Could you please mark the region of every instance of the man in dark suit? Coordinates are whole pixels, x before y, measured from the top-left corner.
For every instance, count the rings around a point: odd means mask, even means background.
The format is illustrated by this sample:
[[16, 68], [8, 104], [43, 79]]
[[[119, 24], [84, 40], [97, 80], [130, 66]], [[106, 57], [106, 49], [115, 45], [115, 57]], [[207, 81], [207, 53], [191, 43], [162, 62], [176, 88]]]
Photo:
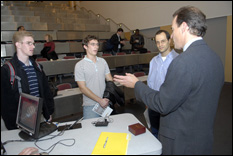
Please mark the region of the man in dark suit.
[[[124, 42], [122, 38], [121, 39], [122, 32], [123, 34], [123, 30], [122, 28], [118, 28], [117, 33], [116, 33], [113, 35], [112, 36], [110, 40], [111, 44], [113, 45], [112, 54], [113, 55], [115, 55], [119, 52], [121, 52], [123, 45], [124, 47], [125, 41]], [[124, 67], [116, 67], [117, 74], [118, 73], [122, 73], [124, 71]]]
[[113, 45], [112, 54], [115, 55], [116, 55], [116, 53], [121, 51], [123, 46], [124, 46], [125, 43], [121, 37], [122, 32], [123, 34], [123, 30], [122, 28], [118, 28], [117, 33], [116, 33], [113, 35], [112, 36], [110, 40], [111, 44]]
[[183, 52], [173, 60], [168, 69], [164, 83], [160, 86], [160, 91], [155, 91], [144, 84], [131, 74], [126, 74], [126, 76], [121, 76], [115, 75], [114, 80], [122, 84], [127, 87], [134, 88], [136, 98], [146, 104], [151, 109], [160, 113], [161, 114], [160, 121], [159, 139], [162, 144], [162, 154], [166, 155], [175, 154], [175, 155], [188, 154], [195, 155], [212, 154], [213, 138], [213, 129], [214, 121], [218, 105], [218, 102], [221, 90], [224, 83], [224, 71], [222, 63], [218, 55], [210, 49], [206, 43], [202, 38], [205, 33], [207, 28], [205, 23], [206, 19], [205, 15], [198, 9], [191, 6], [186, 7], [182, 7], [173, 14], [172, 29], [173, 31], [172, 36], [176, 49], [183, 49]]

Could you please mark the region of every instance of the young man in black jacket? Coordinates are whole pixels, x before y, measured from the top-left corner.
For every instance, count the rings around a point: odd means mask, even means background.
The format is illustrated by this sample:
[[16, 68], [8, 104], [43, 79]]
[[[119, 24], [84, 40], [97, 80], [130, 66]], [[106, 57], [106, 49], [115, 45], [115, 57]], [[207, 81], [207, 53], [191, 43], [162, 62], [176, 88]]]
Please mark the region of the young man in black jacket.
[[[33, 55], [33, 51], [35, 47], [35, 43], [32, 34], [26, 31], [19, 31], [14, 34], [13, 38], [13, 42], [16, 48], [16, 52], [11, 60], [9, 61], [13, 68], [15, 76], [17, 76], [22, 80], [20, 80], [22, 92], [35, 96], [43, 98], [43, 105], [42, 109], [44, 118], [48, 121], [52, 121], [52, 114], [54, 111], [54, 102], [53, 97], [49, 88], [48, 82], [45, 74], [42, 69], [40, 65], [35, 62], [32, 57]], [[18, 79], [15, 79], [13, 84], [11, 84], [11, 79], [10, 65], [4, 64], [1, 68], [1, 115], [3, 119], [8, 130], [17, 129], [16, 123], [16, 119], [19, 100], [20, 94]]]

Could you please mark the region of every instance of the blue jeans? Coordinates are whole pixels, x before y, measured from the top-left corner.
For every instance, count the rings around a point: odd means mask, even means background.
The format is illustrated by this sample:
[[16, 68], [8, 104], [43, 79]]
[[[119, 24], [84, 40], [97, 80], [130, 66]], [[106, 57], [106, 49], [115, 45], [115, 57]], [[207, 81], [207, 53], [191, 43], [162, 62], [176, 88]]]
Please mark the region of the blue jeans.
[[155, 128], [151, 126], [151, 132], [157, 139], [158, 137], [158, 129]]
[[91, 118], [102, 117], [93, 111], [92, 110], [94, 106], [83, 106], [83, 119], [89, 119]]

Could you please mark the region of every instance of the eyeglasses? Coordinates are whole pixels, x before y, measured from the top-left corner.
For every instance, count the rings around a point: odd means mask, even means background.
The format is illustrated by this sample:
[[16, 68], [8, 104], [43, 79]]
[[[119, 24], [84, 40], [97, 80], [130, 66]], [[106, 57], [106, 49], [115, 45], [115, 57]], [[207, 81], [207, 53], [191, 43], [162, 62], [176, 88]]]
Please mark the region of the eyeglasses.
[[98, 43], [89, 43], [89, 45], [94, 46], [96, 45], [97, 46], [101, 45]]
[[20, 43], [25, 43], [29, 45], [30, 46], [34, 45], [35, 47], [36, 43], [34, 42], [22, 42]]

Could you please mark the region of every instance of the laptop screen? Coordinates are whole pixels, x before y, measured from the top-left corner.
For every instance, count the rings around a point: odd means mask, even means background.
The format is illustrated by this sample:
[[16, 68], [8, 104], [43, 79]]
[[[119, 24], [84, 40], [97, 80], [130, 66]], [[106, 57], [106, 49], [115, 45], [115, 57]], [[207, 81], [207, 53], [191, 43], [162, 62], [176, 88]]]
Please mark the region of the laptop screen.
[[21, 93], [18, 108], [18, 110], [16, 123], [20, 129], [32, 136], [36, 134], [39, 130], [41, 114], [42, 104], [42, 100], [41, 98], [29, 95], [30, 94]]

